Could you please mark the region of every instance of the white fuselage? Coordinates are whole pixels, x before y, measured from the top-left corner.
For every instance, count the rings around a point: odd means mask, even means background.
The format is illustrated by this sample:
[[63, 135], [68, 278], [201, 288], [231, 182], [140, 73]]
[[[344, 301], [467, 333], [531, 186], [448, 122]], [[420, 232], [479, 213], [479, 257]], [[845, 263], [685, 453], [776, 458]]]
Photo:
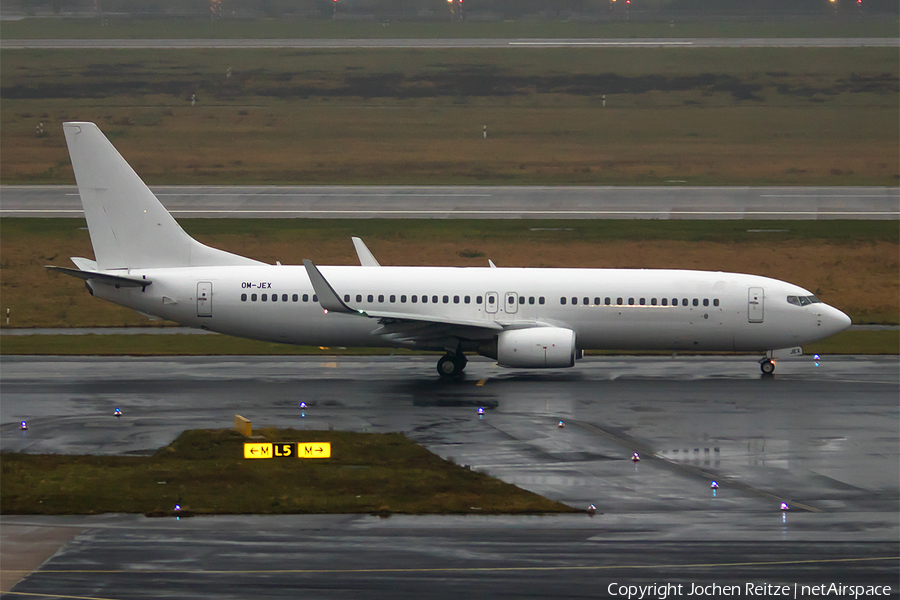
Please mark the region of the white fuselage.
[[[794, 347], [833, 335], [849, 326], [849, 318], [840, 311], [819, 301], [802, 306], [788, 301], [788, 297], [812, 297], [807, 290], [779, 280], [747, 274], [678, 270], [392, 267], [321, 266], [320, 271], [338, 294], [352, 309], [499, 324], [504, 328], [550, 326], [574, 330], [577, 349], [760, 351]], [[381, 336], [382, 324], [378, 319], [352, 314], [328, 313], [313, 298], [315, 293], [304, 266], [255, 266], [191, 267], [130, 270], [128, 275], [150, 279], [153, 283], [142, 289], [93, 284], [94, 293], [103, 298], [177, 323], [242, 337], [293, 344], [331, 346], [403, 346], [443, 350], [442, 345]], [[474, 339], [486, 340], [496, 333], [473, 329]]]

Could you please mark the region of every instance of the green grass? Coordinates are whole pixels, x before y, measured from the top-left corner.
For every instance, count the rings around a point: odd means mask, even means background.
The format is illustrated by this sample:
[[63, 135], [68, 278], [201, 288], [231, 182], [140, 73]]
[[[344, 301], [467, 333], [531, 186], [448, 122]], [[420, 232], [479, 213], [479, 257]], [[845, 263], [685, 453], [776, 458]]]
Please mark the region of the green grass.
[[146, 19], [109, 17], [105, 23], [97, 19], [26, 19], [19, 21], [0, 21], [0, 37], [7, 39], [65, 39], [69, 38], [100, 39], [211, 38], [231, 39], [250, 38], [266, 39], [403, 38], [490, 38], [691, 37], [897, 37], [897, 18], [846, 19], [832, 22], [825, 21], [697, 22], [636, 22], [582, 23], [544, 20], [539, 22], [516, 21], [485, 23], [429, 23], [395, 22], [384, 28], [380, 22], [346, 22], [326, 20], [276, 19], [241, 20], [176, 19]]
[[[415, 51], [373, 50], [5, 51], [0, 55], [0, 153], [0, 180], [4, 183], [72, 183], [73, 177], [59, 123], [66, 120], [94, 120], [148, 183], [241, 183], [528, 184], [659, 185], [676, 178], [694, 184], [898, 185], [899, 177], [898, 54], [892, 49], [643, 49], [570, 49]], [[37, 123], [44, 122], [44, 137], [34, 135]], [[488, 140], [482, 138], [482, 126], [488, 125]]]
[[172, 444], [147, 457], [39, 455], [0, 453], [3, 486], [0, 490], [1, 514], [65, 514], [142, 513], [151, 516], [173, 516], [175, 504], [181, 505], [181, 516], [217, 514], [371, 513], [386, 516], [393, 514], [536, 514], [578, 511], [479, 473], [461, 468], [425, 450], [399, 434], [367, 434], [343, 432], [255, 429], [253, 442], [330, 442], [333, 457], [319, 460], [286, 459], [248, 460], [243, 458], [244, 437], [233, 430], [195, 430], [183, 432]]

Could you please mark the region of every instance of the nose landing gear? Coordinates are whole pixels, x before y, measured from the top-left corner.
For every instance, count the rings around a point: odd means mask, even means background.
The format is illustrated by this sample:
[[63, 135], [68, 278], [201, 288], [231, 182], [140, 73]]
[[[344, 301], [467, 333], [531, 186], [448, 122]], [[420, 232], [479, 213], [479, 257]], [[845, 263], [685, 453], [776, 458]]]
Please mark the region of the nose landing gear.
[[466, 367], [467, 360], [461, 352], [459, 353], [449, 353], [440, 358], [437, 364], [437, 371], [442, 378], [449, 379], [461, 375]]
[[775, 370], [775, 362], [768, 358], [766, 358], [760, 361], [760, 366], [761, 370], [764, 375], [772, 375]]

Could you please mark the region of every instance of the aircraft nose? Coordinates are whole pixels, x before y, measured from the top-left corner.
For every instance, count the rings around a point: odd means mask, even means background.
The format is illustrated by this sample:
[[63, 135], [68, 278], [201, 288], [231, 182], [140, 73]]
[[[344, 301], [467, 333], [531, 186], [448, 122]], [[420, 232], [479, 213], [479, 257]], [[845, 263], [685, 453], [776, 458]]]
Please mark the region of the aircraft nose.
[[830, 335], [844, 331], [852, 325], [850, 317], [841, 311], [829, 305], [825, 305], [825, 309], [820, 316], [822, 326], [828, 330]]

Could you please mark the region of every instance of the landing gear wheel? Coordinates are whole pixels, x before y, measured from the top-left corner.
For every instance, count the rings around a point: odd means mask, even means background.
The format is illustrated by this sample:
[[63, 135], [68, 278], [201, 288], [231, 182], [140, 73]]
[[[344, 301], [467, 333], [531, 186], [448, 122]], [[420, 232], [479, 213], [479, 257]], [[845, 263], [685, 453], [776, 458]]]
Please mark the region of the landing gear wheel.
[[449, 353], [440, 358], [437, 364], [437, 371], [442, 378], [451, 378], [460, 375], [465, 368], [467, 361], [464, 355], [460, 354], [449, 354]]
[[760, 363], [761, 370], [764, 375], [772, 375], [775, 370], [775, 363], [770, 360], [765, 360]]

